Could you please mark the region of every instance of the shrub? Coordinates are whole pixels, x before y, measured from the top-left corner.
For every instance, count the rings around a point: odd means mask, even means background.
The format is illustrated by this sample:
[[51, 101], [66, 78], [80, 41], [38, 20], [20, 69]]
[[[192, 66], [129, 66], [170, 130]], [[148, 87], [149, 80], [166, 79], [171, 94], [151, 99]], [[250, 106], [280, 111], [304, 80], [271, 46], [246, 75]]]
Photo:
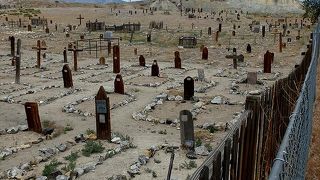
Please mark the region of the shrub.
[[85, 145], [84, 149], [82, 149], [82, 154], [87, 157], [88, 157], [92, 154], [96, 153], [100, 153], [103, 152], [104, 148], [105, 149], [102, 145], [101, 142], [87, 141]]

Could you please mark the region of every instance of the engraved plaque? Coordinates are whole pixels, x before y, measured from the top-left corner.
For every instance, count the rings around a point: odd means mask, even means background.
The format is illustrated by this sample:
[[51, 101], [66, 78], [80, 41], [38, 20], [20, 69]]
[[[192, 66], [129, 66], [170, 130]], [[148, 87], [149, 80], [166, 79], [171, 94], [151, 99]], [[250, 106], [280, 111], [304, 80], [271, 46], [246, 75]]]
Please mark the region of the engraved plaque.
[[186, 122], [187, 122], [188, 118], [188, 116], [186, 115], [181, 115], [181, 121]]
[[107, 113], [106, 102], [106, 100], [96, 100], [96, 103], [97, 113]]
[[99, 122], [102, 123], [106, 123], [105, 116], [105, 114], [99, 114]]

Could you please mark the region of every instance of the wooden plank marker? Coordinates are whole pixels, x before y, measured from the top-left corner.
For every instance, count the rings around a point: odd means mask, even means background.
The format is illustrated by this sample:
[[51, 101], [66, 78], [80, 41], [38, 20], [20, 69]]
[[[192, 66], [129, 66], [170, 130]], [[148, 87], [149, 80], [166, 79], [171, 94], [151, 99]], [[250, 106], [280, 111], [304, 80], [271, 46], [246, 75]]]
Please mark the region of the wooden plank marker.
[[40, 133], [42, 133], [42, 129], [40, 121], [39, 113], [38, 108], [38, 104], [35, 102], [26, 102], [24, 106], [25, 106], [25, 110], [27, 118], [28, 129], [35, 132]]
[[95, 99], [96, 119], [96, 125], [97, 139], [105, 139], [109, 141], [111, 141], [111, 131], [110, 112], [110, 106], [109, 97], [107, 97], [107, 95], [102, 85], [100, 88], [96, 96], [95, 95]]

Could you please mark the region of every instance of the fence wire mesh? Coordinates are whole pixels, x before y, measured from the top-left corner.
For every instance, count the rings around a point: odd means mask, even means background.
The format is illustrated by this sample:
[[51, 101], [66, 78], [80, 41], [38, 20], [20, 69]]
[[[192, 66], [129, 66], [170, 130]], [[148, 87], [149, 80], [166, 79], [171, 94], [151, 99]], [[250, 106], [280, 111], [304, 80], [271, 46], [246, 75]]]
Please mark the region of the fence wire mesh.
[[320, 25], [319, 22], [316, 28], [313, 33], [312, 54], [311, 64], [310, 64], [304, 83], [298, 99], [295, 106], [295, 109], [292, 114], [285, 134], [280, 146], [276, 157], [273, 164], [269, 178], [270, 180], [305, 179], [305, 174], [308, 157], [308, 153], [312, 130], [312, 124], [313, 110], [316, 93], [316, 84], [317, 66], [319, 55]]

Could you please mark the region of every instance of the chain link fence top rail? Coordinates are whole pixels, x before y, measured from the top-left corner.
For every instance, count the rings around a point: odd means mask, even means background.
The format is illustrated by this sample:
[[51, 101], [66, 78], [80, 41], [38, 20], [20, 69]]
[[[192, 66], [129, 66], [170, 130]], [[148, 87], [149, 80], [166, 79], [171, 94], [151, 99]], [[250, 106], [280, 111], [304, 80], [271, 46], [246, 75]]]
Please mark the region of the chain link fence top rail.
[[312, 52], [312, 59], [300, 94], [298, 99], [296, 103], [295, 109], [290, 117], [290, 121], [283, 139], [280, 146], [272, 167], [271, 172], [269, 176], [269, 180], [305, 179], [305, 173], [308, 157], [308, 153], [312, 130], [312, 124], [313, 110], [316, 93], [316, 85], [317, 65], [319, 56], [320, 26], [319, 22], [316, 28], [313, 33]]

